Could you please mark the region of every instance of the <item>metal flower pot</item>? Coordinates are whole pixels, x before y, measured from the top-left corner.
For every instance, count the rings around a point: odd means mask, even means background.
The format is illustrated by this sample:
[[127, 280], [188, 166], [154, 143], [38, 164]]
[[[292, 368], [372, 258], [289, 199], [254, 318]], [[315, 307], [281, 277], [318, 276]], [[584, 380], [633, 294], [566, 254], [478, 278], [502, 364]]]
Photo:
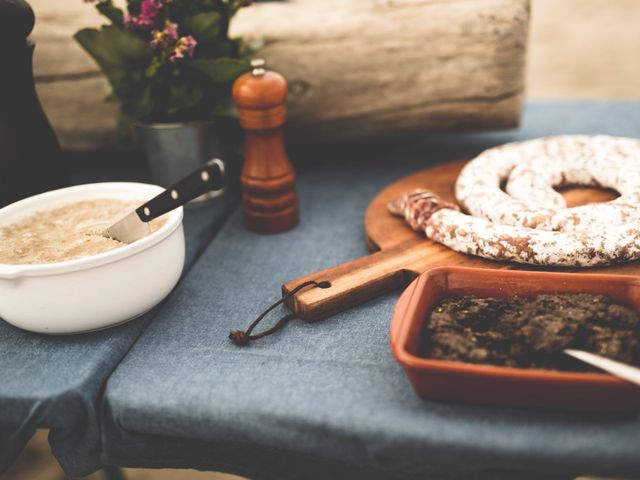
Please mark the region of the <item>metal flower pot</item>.
[[[167, 123], [151, 124], [133, 123], [136, 140], [143, 148], [152, 182], [161, 186], [167, 187], [213, 158], [224, 158], [222, 145], [214, 122], [206, 123]], [[193, 203], [202, 202], [221, 195], [222, 191], [210, 192], [195, 199]]]

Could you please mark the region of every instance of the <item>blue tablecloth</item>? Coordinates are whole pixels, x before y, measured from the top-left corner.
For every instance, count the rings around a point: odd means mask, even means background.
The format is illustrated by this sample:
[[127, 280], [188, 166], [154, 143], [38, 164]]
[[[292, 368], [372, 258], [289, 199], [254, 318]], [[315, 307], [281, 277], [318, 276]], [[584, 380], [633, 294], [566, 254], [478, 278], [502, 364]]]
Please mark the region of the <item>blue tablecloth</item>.
[[390, 354], [388, 343], [389, 323], [398, 291], [315, 324], [293, 321], [283, 331], [240, 349], [227, 340], [229, 329], [242, 328], [278, 296], [282, 282], [367, 254], [361, 224], [367, 204], [383, 186], [430, 163], [465, 158], [498, 143], [560, 133], [603, 133], [640, 137], [640, 102], [536, 102], [528, 104], [521, 130], [499, 133], [435, 136], [419, 141], [367, 148], [350, 145], [312, 153], [298, 152], [318, 161], [298, 170], [303, 222], [293, 232], [263, 237], [245, 231], [239, 210], [234, 213], [108, 380], [103, 403], [103, 458], [106, 463], [125, 466], [188, 467], [229, 471], [257, 478], [479, 478], [507, 478], [573, 476], [583, 473], [640, 476], [640, 417], [578, 414], [531, 410], [481, 407], [419, 400]]
[[[22, 331], [0, 320], [0, 473], [10, 464], [38, 427], [51, 429], [49, 439], [53, 452], [66, 472], [75, 475], [88, 474], [101, 466], [100, 455], [101, 451], [98, 409], [106, 380], [157, 311], [153, 311], [125, 325], [104, 331], [72, 336], [46, 336]], [[208, 206], [189, 208], [185, 211], [184, 223], [187, 249], [184, 275], [214, 235], [236, 201], [234, 194], [225, 194], [225, 198]], [[108, 167], [103, 171], [86, 171], [86, 167], [75, 178], [76, 183], [112, 180], [135, 181], [144, 180], [144, 176], [135, 174], [129, 169], [123, 173]], [[74, 292], [69, 291], [69, 300], [73, 301]]]

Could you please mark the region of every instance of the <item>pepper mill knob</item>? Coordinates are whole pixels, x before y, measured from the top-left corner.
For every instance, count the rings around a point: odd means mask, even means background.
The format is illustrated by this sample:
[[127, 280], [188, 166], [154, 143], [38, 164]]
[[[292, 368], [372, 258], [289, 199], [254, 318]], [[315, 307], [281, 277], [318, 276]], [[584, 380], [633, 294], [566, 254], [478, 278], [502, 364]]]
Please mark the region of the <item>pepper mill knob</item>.
[[299, 221], [298, 197], [295, 184], [295, 173], [284, 148], [282, 127], [286, 119], [286, 102], [288, 87], [285, 78], [277, 72], [266, 70], [264, 59], [254, 59], [251, 63], [252, 71], [240, 76], [233, 85], [233, 96], [240, 124], [245, 131], [245, 160], [241, 176], [243, 210], [247, 228], [258, 233], [279, 233], [294, 228]]

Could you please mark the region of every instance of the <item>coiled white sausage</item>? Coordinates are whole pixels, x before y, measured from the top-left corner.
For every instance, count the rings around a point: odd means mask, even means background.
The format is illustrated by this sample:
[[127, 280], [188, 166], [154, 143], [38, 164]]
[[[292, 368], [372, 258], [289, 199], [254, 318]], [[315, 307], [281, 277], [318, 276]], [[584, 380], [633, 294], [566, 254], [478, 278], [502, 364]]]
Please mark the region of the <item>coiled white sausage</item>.
[[[500, 146], [487, 150], [467, 164], [463, 169], [456, 183], [456, 199], [471, 215], [462, 214], [457, 207], [426, 191], [411, 192], [390, 204], [391, 211], [405, 217], [413, 229], [424, 230], [428, 237], [457, 251], [492, 259], [543, 265], [572, 266], [586, 267], [640, 259], [640, 140], [602, 136], [559, 136]], [[552, 188], [567, 185], [600, 186], [617, 190], [621, 195], [613, 201], [567, 208], [563, 197]], [[506, 182], [506, 192], [500, 188]]]

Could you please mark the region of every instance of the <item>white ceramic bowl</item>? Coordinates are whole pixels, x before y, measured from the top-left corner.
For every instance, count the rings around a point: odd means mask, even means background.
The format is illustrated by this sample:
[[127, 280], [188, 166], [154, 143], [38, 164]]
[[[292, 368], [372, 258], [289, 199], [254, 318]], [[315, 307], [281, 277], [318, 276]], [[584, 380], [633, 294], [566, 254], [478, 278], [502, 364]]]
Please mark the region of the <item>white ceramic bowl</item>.
[[[18, 328], [48, 334], [71, 334], [106, 328], [138, 317], [160, 302], [176, 285], [184, 266], [185, 244], [182, 224], [183, 210], [179, 208], [169, 213], [166, 223], [157, 231], [138, 241], [98, 255], [49, 264], [20, 265], [0, 264], [0, 317]], [[77, 201], [100, 198], [129, 199], [148, 199], [163, 191], [160, 186], [138, 183], [96, 183], [55, 190], [27, 198], [0, 209], [0, 226], [12, 223], [36, 211], [47, 210]]]

